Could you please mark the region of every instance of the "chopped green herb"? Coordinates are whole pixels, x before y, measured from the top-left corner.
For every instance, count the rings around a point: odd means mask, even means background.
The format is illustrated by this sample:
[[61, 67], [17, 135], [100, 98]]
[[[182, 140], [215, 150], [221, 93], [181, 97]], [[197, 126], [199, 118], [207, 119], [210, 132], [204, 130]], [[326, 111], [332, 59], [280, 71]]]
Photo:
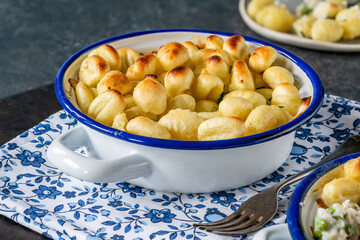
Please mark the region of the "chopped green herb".
[[229, 73], [230, 75], [233, 68], [233, 66], [230, 66], [229, 71]]
[[284, 108], [284, 106], [277, 106], [280, 108]]
[[343, 217], [337, 216], [333, 216], [334, 219], [339, 220], [345, 221]]
[[301, 17], [303, 15], [307, 15], [311, 13], [312, 11], [311, 7], [310, 9], [306, 4], [302, 4], [304, 5], [301, 7], [300, 13]]
[[139, 55], [142, 56], [145, 54], [141, 52], [140, 51]]
[[355, 226], [349, 225], [351, 224], [346, 224], [345, 227], [345, 231], [350, 238], [355, 237], [356, 231], [354, 227]]
[[335, 210], [332, 206], [327, 209], [329, 212], [329, 213], [333, 215], [335, 212]]
[[223, 92], [220, 96], [218, 100], [218, 104], [221, 102], [226, 94], [230, 92]]
[[272, 101], [272, 97], [268, 98], [268, 101], [271, 102]]
[[301, 36], [305, 38], [307, 36], [302, 32], [304, 31], [300, 31]]
[[117, 79], [113, 85], [113, 87], [117, 84], [118, 80]]
[[[256, 88], [256, 90], [259, 89], [263, 89], [267, 88], [263, 86], [261, 87]], [[271, 101], [270, 99], [269, 101]]]
[[214, 107], [214, 108], [216, 112], [219, 108], [218, 107]]

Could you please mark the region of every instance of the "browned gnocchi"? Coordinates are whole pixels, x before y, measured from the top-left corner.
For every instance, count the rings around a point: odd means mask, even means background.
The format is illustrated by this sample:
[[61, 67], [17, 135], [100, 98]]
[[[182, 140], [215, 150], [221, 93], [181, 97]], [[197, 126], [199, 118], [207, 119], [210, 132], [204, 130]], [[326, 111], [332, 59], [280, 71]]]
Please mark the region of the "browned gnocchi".
[[334, 42], [341, 40], [352, 40], [360, 37], [360, 11], [359, 4], [355, 5], [345, 0], [311, 0], [313, 1], [304, 0], [296, 9], [296, 17], [285, 5], [273, 0], [251, 0], [247, 6], [247, 12], [251, 18], [255, 20], [259, 24], [265, 27], [276, 31], [285, 32], [291, 32], [291, 31], [299, 37], [308, 38], [319, 41]]
[[225, 39], [216, 35], [211, 35], [200, 41], [170, 42], [151, 52], [145, 54], [129, 48], [114, 49], [111, 45], [103, 45], [93, 50], [82, 62], [77, 79], [69, 80], [74, 90], [78, 105], [81, 111], [102, 124], [124, 131], [149, 137], [178, 140], [205, 141], [237, 138], [263, 132], [277, 127], [290, 121], [304, 110], [304, 103], [295, 84], [295, 79], [290, 70], [275, 64], [278, 52], [270, 46], [257, 47], [251, 54], [243, 36], [235, 35]]
[[360, 157], [350, 160], [336, 168], [331, 171], [322, 177], [315, 186], [314, 192], [321, 190], [320, 201], [323, 204], [328, 207], [335, 203], [342, 203], [348, 199], [352, 202], [356, 203], [360, 203]]

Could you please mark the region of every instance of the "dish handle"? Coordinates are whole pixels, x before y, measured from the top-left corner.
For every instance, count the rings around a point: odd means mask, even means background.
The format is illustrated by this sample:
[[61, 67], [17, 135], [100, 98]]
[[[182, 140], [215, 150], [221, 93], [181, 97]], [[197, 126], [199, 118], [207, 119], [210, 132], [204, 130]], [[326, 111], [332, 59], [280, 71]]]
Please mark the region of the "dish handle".
[[143, 157], [137, 154], [133, 154], [119, 158], [110, 160], [103, 160], [85, 156], [71, 150], [85, 145], [81, 145], [88, 137], [83, 127], [79, 126], [72, 129], [66, 133], [62, 134], [51, 143], [47, 151], [47, 155], [50, 162], [62, 171], [73, 177], [83, 180], [94, 182], [120, 182], [141, 177], [145, 177], [151, 173], [151, 166], [149, 161]]

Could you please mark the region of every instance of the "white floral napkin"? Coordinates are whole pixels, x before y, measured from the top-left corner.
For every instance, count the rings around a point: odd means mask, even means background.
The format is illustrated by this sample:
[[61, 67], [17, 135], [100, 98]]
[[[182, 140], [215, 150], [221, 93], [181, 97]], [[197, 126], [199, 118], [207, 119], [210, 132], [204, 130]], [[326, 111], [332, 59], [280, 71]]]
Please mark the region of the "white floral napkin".
[[[100, 184], [82, 181], [69, 176], [63, 173], [49, 163], [46, 157], [46, 150], [52, 140], [62, 133], [77, 125], [77, 121], [63, 111], [58, 112], [26, 132], [0, 147], [0, 214], [53, 239], [83, 239], [90, 240], [109, 239], [113, 240], [132, 239], [251, 239], [252, 235], [245, 235], [236, 238], [215, 235], [192, 227], [192, 223], [216, 221], [228, 215], [234, 211], [249, 197], [271, 186], [275, 183], [318, 162], [331, 152], [349, 136], [360, 133], [360, 103], [326, 94], [323, 106], [313, 119], [296, 130], [296, 139], [291, 154], [285, 163], [276, 171], [269, 176], [251, 185], [233, 190], [208, 194], [185, 194], [160, 192], [131, 185], [125, 182]], [[280, 195], [279, 211], [271, 222], [267, 226], [286, 222], [286, 215], [288, 200], [293, 191], [293, 187], [287, 187]]]

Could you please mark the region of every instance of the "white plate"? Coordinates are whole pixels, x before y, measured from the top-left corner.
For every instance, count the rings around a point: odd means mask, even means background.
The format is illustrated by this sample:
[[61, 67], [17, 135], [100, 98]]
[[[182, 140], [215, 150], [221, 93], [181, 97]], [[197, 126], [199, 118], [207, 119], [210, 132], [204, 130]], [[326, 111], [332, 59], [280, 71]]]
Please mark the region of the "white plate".
[[[247, 26], [257, 33], [269, 39], [277, 41], [283, 43], [291, 45], [305, 48], [325, 51], [342, 52], [351, 52], [360, 51], [360, 38], [351, 41], [329, 42], [318, 41], [310, 39], [300, 37], [294, 34], [288, 33], [284, 33], [271, 30], [262, 26], [257, 23], [247, 14], [246, 7], [250, 0], [239, 0], [239, 8], [240, 14]], [[304, 1], [301, 0], [283, 0], [282, 2], [286, 4], [291, 11], [294, 12], [296, 6]]]
[[279, 225], [275, 225], [268, 227], [267, 227], [258, 232], [254, 235], [253, 240], [291, 240], [290, 232], [289, 232], [287, 224], [277, 224]]

